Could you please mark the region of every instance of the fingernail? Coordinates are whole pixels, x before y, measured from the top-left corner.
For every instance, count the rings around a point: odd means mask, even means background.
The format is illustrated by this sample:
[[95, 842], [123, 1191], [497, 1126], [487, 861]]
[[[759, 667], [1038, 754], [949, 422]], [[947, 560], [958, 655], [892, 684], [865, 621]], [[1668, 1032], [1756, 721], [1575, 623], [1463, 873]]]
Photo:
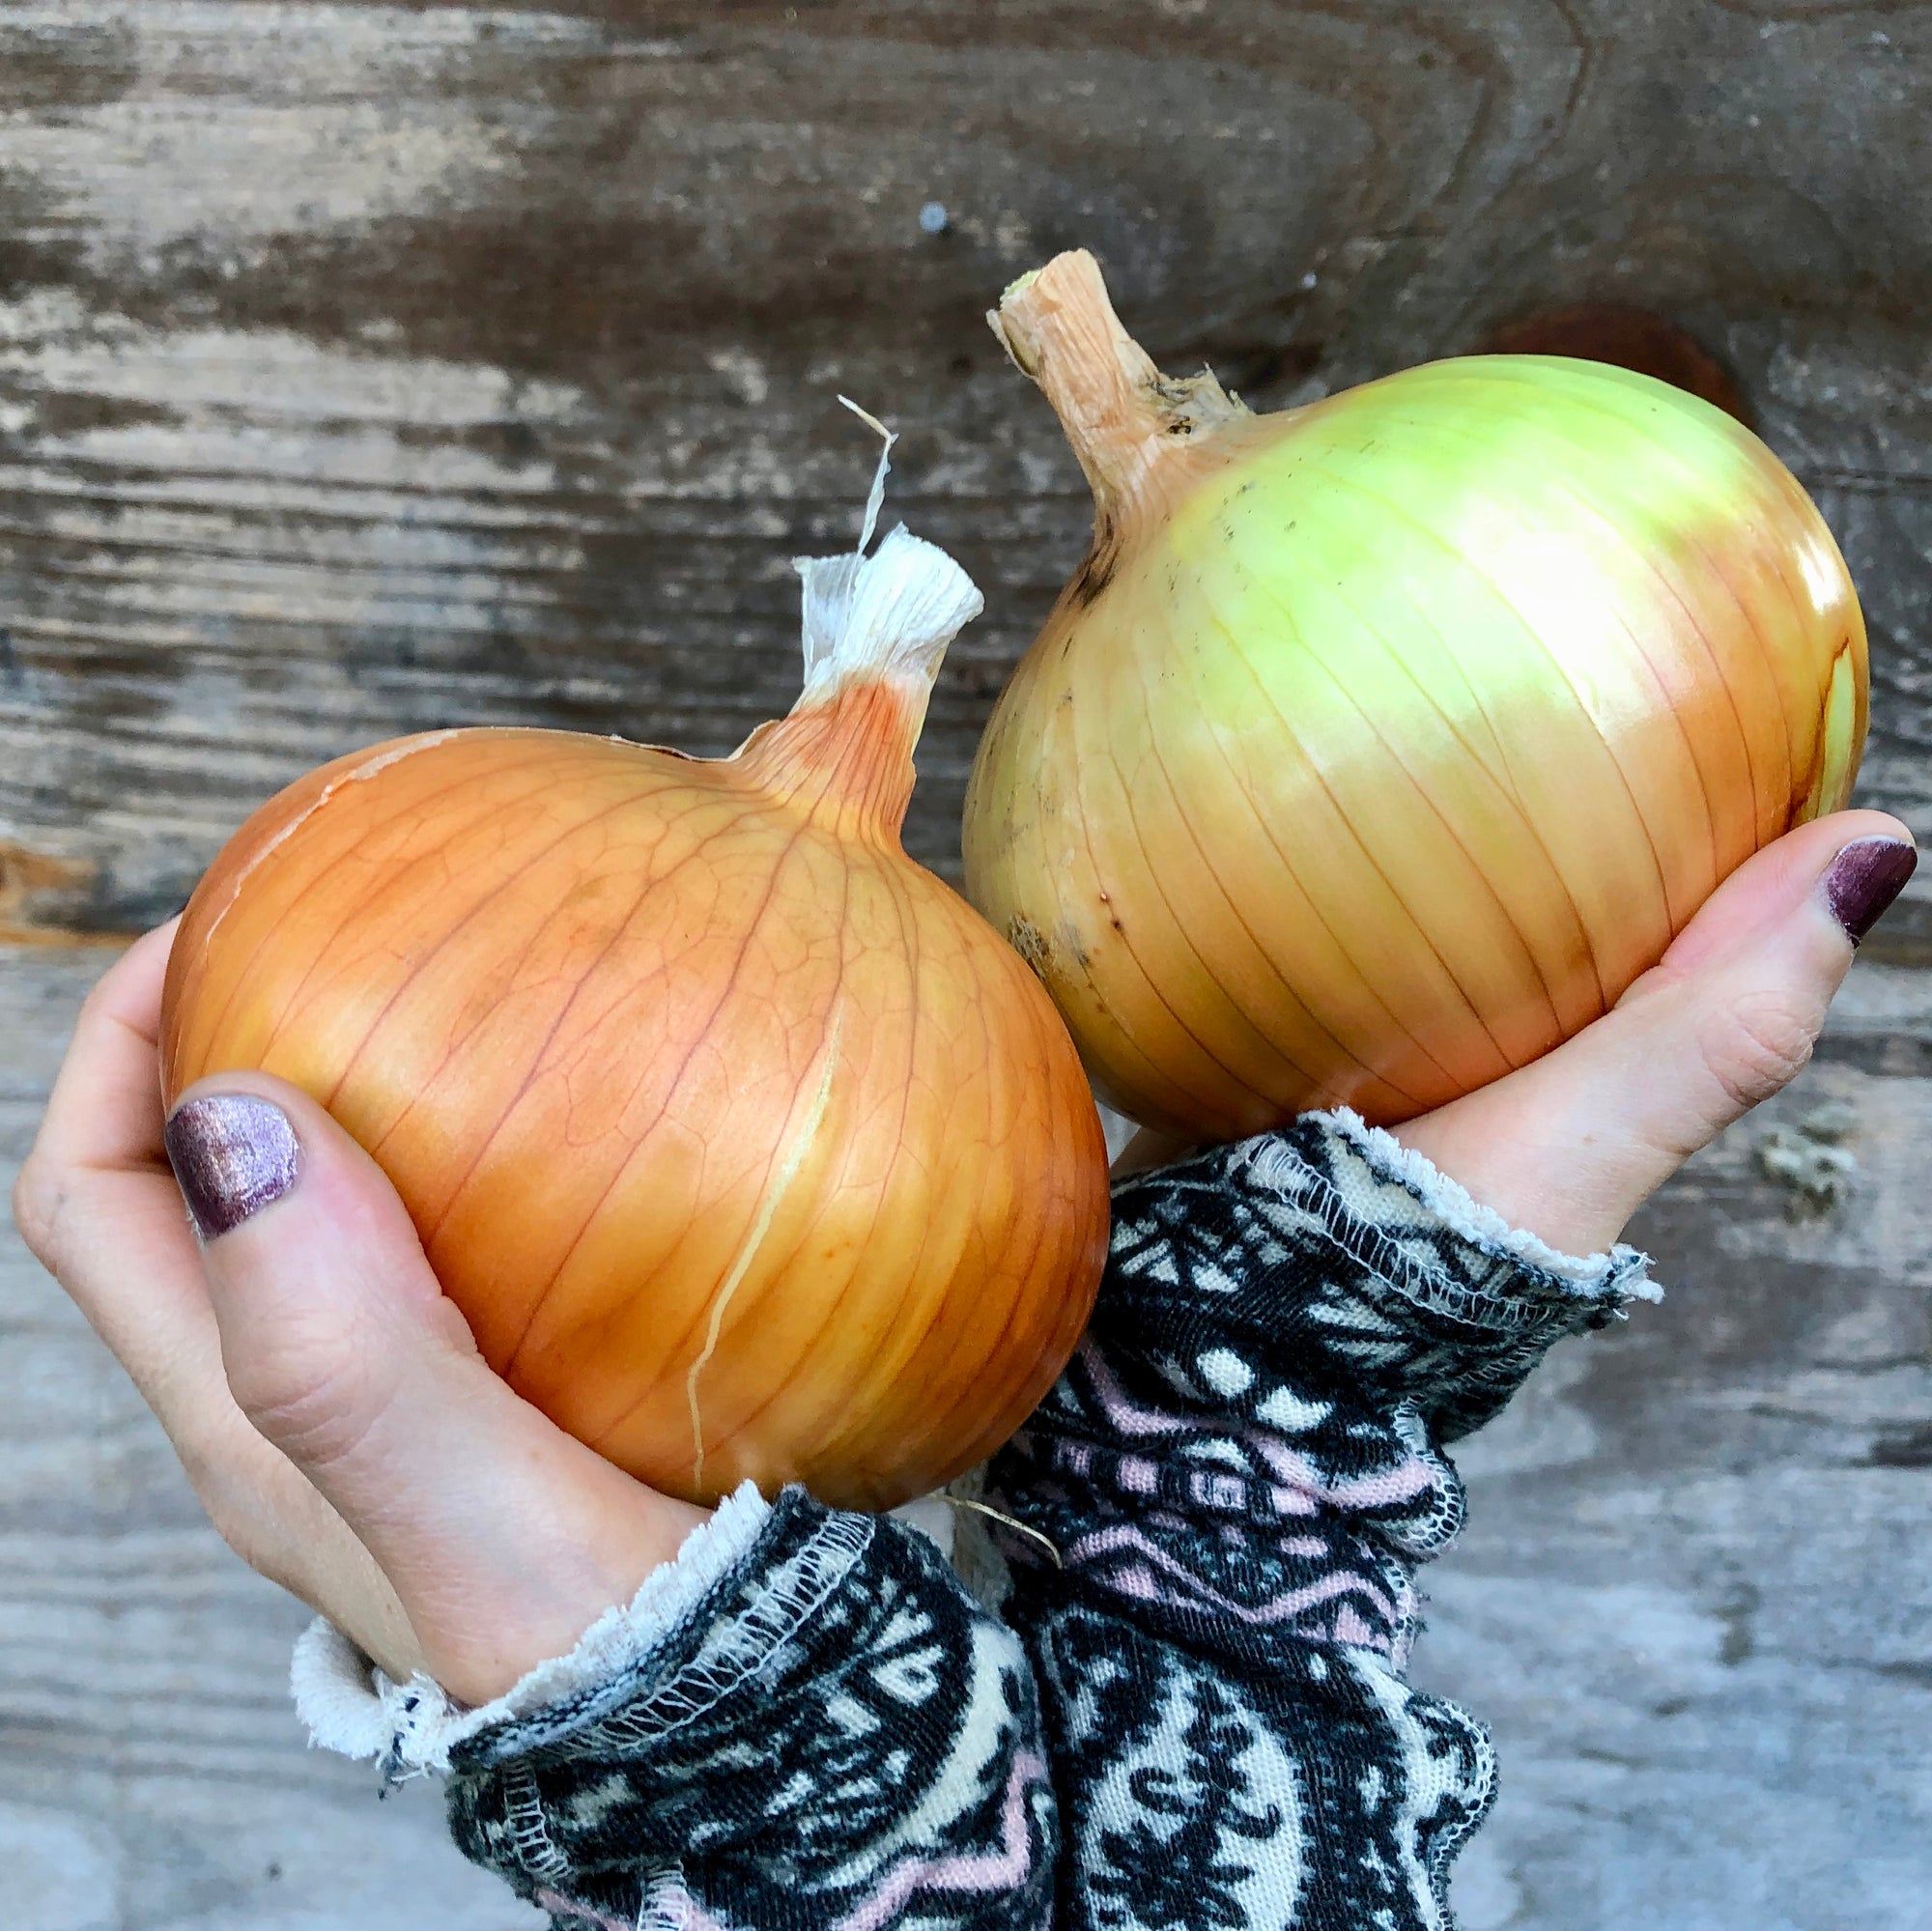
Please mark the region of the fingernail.
[[1857, 947], [1897, 896], [1916, 869], [1918, 855], [1914, 844], [1884, 837], [1870, 837], [1851, 842], [1838, 853], [1824, 877], [1827, 901], [1853, 943]]
[[190, 1100], [176, 1110], [166, 1122], [164, 1137], [168, 1157], [197, 1231], [205, 1242], [218, 1237], [288, 1193], [298, 1181], [300, 1147], [286, 1116], [272, 1103], [253, 1096], [217, 1094]]

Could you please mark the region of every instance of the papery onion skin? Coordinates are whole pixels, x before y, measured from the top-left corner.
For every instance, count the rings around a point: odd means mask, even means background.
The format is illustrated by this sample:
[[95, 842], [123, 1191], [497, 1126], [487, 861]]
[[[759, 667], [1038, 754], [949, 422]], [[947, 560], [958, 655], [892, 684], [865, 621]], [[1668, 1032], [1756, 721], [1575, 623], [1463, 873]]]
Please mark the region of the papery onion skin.
[[468, 729], [400, 740], [316, 771], [263, 807], [223, 852], [189, 904], [169, 966], [162, 1045], [165, 1095], [222, 1069], [266, 1069], [310, 1092], [380, 1161], [407, 1203], [436, 1272], [495, 1369], [560, 1424], [657, 1489], [704, 1502], [752, 1477], [769, 1491], [794, 1479], [834, 1504], [883, 1508], [928, 1491], [989, 1454], [1042, 1397], [1083, 1331], [1105, 1248], [1105, 1150], [1090, 1089], [1051, 1003], [996, 933], [898, 846], [924, 682], [855, 681], [756, 733], [734, 758], [707, 762], [609, 739], [535, 730]]
[[1117, 329], [1090, 257], [1064, 257], [1011, 293], [996, 324], [1060, 410], [1097, 494], [1095, 545], [1001, 698], [975, 766], [963, 826], [968, 895], [1032, 961], [1062, 1008], [1102, 1095], [1136, 1120], [1186, 1140], [1241, 1138], [1309, 1108], [1348, 1103], [1378, 1122], [1401, 1122], [1526, 1064], [1606, 1010], [1734, 867], [1796, 823], [1847, 803], [1867, 724], [1866, 632], [1842, 556], [1800, 484], [1754, 436], [1716, 409], [1640, 375], [1570, 359], [1493, 356], [1435, 362], [1273, 417], [1248, 415], [1210, 381], [1165, 383]]

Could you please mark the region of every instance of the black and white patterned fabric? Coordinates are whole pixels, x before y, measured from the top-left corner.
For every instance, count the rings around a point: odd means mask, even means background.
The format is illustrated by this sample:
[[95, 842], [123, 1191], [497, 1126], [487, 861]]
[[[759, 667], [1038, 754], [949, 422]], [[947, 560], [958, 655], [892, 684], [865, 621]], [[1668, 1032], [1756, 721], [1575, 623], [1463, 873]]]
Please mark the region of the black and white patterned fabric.
[[742, 1563], [695, 1613], [630, 1669], [522, 1721], [482, 1733], [454, 1752], [448, 1807], [458, 1844], [571, 1926], [829, 1927], [872, 1931], [907, 1923], [998, 1931], [1051, 1925], [1057, 1829], [1032, 1674], [1016, 1637], [967, 1595], [930, 1540], [894, 1520], [828, 1511], [794, 1489], [781, 1496]]
[[[1085, 1344], [1054, 1392], [986, 1471], [985, 1504], [1022, 1526], [996, 1531], [1007, 1571], [996, 1615], [973, 1598], [924, 1537], [895, 1520], [826, 1511], [798, 1491], [727, 1503], [731, 1526], [693, 1561], [675, 1615], [550, 1690], [460, 1719], [446, 1753], [457, 1841], [568, 1927], [971, 1931], [1446, 1931], [1448, 1865], [1493, 1800], [1494, 1756], [1479, 1724], [1404, 1679], [1418, 1622], [1415, 1573], [1457, 1534], [1464, 1496], [1443, 1449], [1495, 1413], [1555, 1337], [1611, 1320], [1633, 1295], [1656, 1295], [1631, 1249], [1576, 1261], [1510, 1229], [1389, 1137], [1337, 1113], [1120, 1185], [1109, 1266]], [[399, 1762], [421, 1697], [389, 1687], [373, 1724]]]
[[1644, 1258], [1628, 1249], [1576, 1263], [1508, 1230], [1412, 1154], [1350, 1118], [1320, 1116], [1118, 1187], [1107, 1278], [1088, 1336], [1061, 1383], [992, 1465], [985, 1498], [1051, 1542], [1006, 1538], [1013, 1585], [1004, 1612], [1035, 1659], [1064, 1832], [1059, 1921], [1068, 1931], [1227, 1927], [1232, 1931], [1411, 1931], [1448, 1925], [1449, 1860], [1492, 1803], [1496, 1771], [1487, 1734], [1461, 1710], [1409, 1689], [1403, 1677], [1418, 1624], [1415, 1568], [1446, 1548], [1463, 1520], [1463, 1491], [1442, 1448], [1496, 1412], [1555, 1337], [1609, 1320], [1643, 1282]]

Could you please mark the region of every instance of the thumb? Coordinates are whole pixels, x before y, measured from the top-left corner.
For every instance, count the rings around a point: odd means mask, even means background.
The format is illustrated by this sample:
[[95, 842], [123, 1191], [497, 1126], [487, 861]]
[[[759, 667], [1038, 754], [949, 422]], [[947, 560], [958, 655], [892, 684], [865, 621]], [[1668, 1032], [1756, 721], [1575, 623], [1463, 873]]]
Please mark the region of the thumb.
[[198, 1233], [229, 1385], [248, 1420], [299, 1468], [346, 1519], [391, 1580], [439, 1682], [465, 1701], [489, 1700], [541, 1660], [569, 1651], [587, 1625], [672, 1554], [701, 1512], [656, 1495], [556, 1428], [491, 1371], [430, 1268], [406, 1208], [381, 1169], [322, 1107], [293, 1086], [266, 1076], [229, 1072], [190, 1087], [166, 1122], [166, 1149]]
[[1887, 814], [1858, 810], [1814, 821], [1773, 842], [1731, 875], [1694, 917], [1659, 965], [1633, 984], [1612, 1011], [1534, 1064], [1398, 1130], [1398, 1135], [1505, 1217], [1569, 1252], [1589, 1252], [1609, 1244], [1649, 1194], [1719, 1131], [1789, 1082], [1804, 1066], [1860, 939], [1901, 891], [1918, 861], [1908, 829]]

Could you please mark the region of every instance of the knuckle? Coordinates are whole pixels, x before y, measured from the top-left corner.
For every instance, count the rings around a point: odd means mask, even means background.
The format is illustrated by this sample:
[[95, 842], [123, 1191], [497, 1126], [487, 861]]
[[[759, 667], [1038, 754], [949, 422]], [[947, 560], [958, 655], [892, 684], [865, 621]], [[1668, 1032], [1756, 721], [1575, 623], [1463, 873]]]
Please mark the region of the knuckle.
[[1707, 1033], [1703, 1043], [1705, 1065], [1722, 1093], [1730, 1118], [1739, 1117], [1783, 1089], [1810, 1061], [1823, 1013], [1786, 996], [1764, 994], [1737, 1002]]
[[84, 996], [76, 1012], [75, 1030], [99, 1028], [103, 1022], [104, 1016], [113, 1011], [120, 997], [120, 989], [126, 980], [126, 954], [96, 980]]
[[242, 1437], [248, 1434], [240, 1416], [228, 1411], [234, 1427], [202, 1425], [186, 1431], [171, 1431], [171, 1437], [188, 1482], [215, 1532], [234, 1552], [258, 1573], [295, 1593], [301, 1594], [307, 1549], [299, 1512], [289, 1507], [288, 1484], [298, 1484], [301, 1477], [285, 1463], [286, 1481], [265, 1471], [260, 1455], [249, 1453]]
[[64, 1214], [66, 1187], [58, 1174], [51, 1170], [44, 1154], [31, 1151], [17, 1174], [12, 1191], [12, 1210], [14, 1224], [27, 1247], [50, 1270], [55, 1268], [60, 1227]]
[[229, 1368], [230, 1390], [254, 1429], [301, 1468], [321, 1473], [355, 1455], [388, 1405], [380, 1390], [370, 1388], [354, 1369], [318, 1367], [304, 1360], [300, 1350], [279, 1350], [267, 1358]]

